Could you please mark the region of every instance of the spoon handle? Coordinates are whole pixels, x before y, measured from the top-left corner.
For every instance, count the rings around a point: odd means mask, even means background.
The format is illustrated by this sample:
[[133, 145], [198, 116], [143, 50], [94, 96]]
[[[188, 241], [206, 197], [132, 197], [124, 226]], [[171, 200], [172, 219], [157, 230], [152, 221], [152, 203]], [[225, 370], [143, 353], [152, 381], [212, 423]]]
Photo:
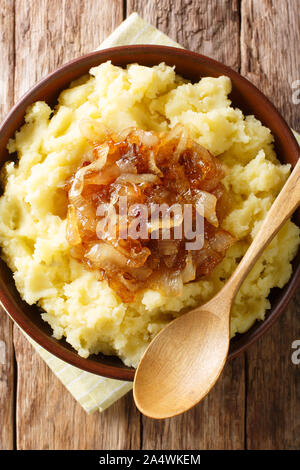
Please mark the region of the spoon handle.
[[[262, 224], [252, 243], [233, 274], [224, 287], [217, 296], [218, 298], [223, 297], [222, 292], [232, 302], [239, 288], [247, 275], [259, 257], [262, 253], [264, 249], [277, 233], [285, 222], [292, 214], [300, 204], [300, 157], [295, 167], [272, 206]], [[231, 295], [227, 294], [231, 291]]]

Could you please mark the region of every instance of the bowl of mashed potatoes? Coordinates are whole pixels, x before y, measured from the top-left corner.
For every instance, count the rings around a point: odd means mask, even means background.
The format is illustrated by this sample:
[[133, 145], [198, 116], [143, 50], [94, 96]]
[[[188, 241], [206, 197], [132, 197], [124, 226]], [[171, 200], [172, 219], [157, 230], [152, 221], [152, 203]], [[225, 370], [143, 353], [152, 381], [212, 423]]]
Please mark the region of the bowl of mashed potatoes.
[[[65, 361], [87, 371], [114, 378], [132, 380], [140, 357], [151, 340], [172, 319], [209, 300], [226, 282], [251, 243], [260, 225], [299, 157], [299, 145], [282, 117], [262, 93], [249, 82], [231, 69], [211, 59], [192, 52], [161, 46], [125, 46], [93, 53], [70, 62], [45, 78], [26, 94], [10, 113], [0, 128], [0, 145], [2, 194], [0, 198], [0, 300], [7, 312], [26, 333], [41, 346]], [[299, 283], [299, 265], [297, 259], [299, 230], [295, 217], [286, 223], [258, 261], [240, 289], [232, 308], [230, 359], [238, 354], [264, 333], [283, 311]], [[180, 243], [162, 243], [145, 240], [118, 243], [111, 239], [99, 243], [95, 235], [95, 201], [110, 203], [124, 191], [136, 202], [183, 201], [205, 200], [205, 247], [196, 254], [182, 250]]]

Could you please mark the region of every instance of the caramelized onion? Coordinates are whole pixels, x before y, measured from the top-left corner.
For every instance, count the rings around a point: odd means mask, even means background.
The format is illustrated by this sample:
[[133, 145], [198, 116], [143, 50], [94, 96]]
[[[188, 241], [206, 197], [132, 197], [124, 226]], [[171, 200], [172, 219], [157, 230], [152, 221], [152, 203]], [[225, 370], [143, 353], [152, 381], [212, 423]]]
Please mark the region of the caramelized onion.
[[[187, 130], [178, 124], [169, 133], [157, 133], [133, 128], [129, 128], [117, 134], [110, 132], [99, 122], [87, 119], [80, 123], [80, 129], [89, 144], [88, 156], [65, 186], [69, 200], [66, 235], [71, 247], [70, 254], [89, 269], [97, 271], [99, 279], [105, 279], [125, 303], [134, 301], [137, 292], [146, 287], [163, 291], [168, 295], [181, 294], [184, 284], [209, 275], [223, 258], [227, 250], [234, 242], [234, 238], [227, 232], [219, 228], [220, 222], [229, 210], [229, 198], [221, 181], [225, 174], [225, 167], [207, 150], [192, 140]], [[183, 209], [185, 204], [192, 205], [191, 223], [196, 222], [197, 212], [204, 217], [204, 243], [201, 249], [187, 250], [184, 232], [179, 240], [177, 234], [184, 231], [185, 223]], [[133, 239], [128, 231], [146, 206], [146, 215], [153, 214]], [[115, 234], [109, 231], [109, 222], [119, 221]], [[121, 212], [121, 201], [125, 195], [127, 204], [125, 213]], [[153, 204], [160, 205], [159, 212], [152, 213]], [[108, 210], [98, 212], [99, 205]], [[128, 238], [121, 237], [125, 233]], [[195, 239], [201, 235], [196, 233]]]
[[155, 155], [153, 151], [151, 150], [149, 153], [148, 166], [149, 164], [149, 170], [153, 173], [159, 176], [160, 177], [164, 176], [163, 175], [162, 171], [159, 169], [156, 163], [155, 159]]
[[159, 183], [160, 179], [155, 175], [150, 173], [146, 174], [140, 174], [124, 173], [122, 174], [116, 178], [115, 182], [116, 184], [121, 183], [145, 184], [152, 183]]
[[75, 207], [71, 204], [68, 209], [67, 220], [67, 231], [66, 235], [69, 243], [73, 246], [79, 245], [81, 243], [81, 239], [77, 223], [77, 219], [76, 214]]
[[218, 227], [219, 224], [216, 212], [217, 197], [214, 195], [206, 191], [201, 190], [197, 190], [196, 195], [197, 199], [196, 206], [197, 210], [201, 215], [202, 213], [202, 208], [203, 210], [203, 214], [207, 221], [213, 225], [213, 226]]
[[195, 280], [196, 276], [196, 266], [193, 260], [191, 253], [189, 252], [186, 259], [186, 264], [181, 274], [182, 278], [182, 281], [184, 284], [189, 282]]
[[136, 129], [134, 132], [134, 133], [138, 138], [142, 145], [149, 147], [153, 147], [154, 146], [158, 143], [159, 139], [158, 138], [154, 133], [141, 130], [142, 129]]
[[224, 230], [219, 230], [210, 240], [210, 246], [216, 251], [220, 253], [225, 253], [233, 244], [235, 240], [233, 236], [231, 234]]
[[[77, 171], [74, 178], [69, 194], [70, 199], [71, 199], [81, 194], [84, 186], [84, 180], [85, 176], [94, 172], [100, 174], [100, 171], [104, 168], [109, 150], [109, 146], [105, 144], [97, 148], [97, 159], [93, 162], [86, 166], [84, 166]], [[102, 176], [103, 171], [100, 175]], [[106, 182], [102, 184], [107, 184]]]

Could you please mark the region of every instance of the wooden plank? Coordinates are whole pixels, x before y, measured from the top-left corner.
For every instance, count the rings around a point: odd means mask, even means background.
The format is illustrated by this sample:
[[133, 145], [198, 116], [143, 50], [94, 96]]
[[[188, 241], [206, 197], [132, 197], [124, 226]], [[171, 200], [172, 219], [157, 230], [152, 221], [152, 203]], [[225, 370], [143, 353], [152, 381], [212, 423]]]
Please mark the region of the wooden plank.
[[[277, 324], [272, 327], [271, 331], [247, 352], [247, 415], [246, 444], [249, 449], [300, 449], [300, 367], [292, 364], [291, 357], [292, 351], [291, 346], [293, 341], [300, 338], [300, 292], [286, 312]], [[290, 125], [300, 130], [299, 104], [294, 104], [292, 98], [292, 82], [299, 80], [300, 60], [299, 50], [300, 32], [299, 0], [284, 2], [279, 0], [269, 1], [260, 1], [242, 0], [241, 53], [241, 72], [263, 91], [279, 109]]]
[[[13, 449], [14, 445], [14, 355], [12, 337], [12, 322], [0, 306], [0, 449], [3, 450]], [[1, 121], [13, 104], [14, 51], [14, 0], [5, 0], [1, 2], [0, 19], [0, 116]]]
[[[168, 420], [158, 422], [142, 417], [143, 439], [142, 445], [144, 449], [242, 449], [244, 445], [244, 357], [239, 357], [227, 365], [220, 380], [215, 388], [203, 402], [191, 411], [181, 416]], [[239, 10], [237, 1], [213, 1], [207, 2], [203, 0], [195, 2], [183, 0], [127, 0], [127, 14], [136, 11], [147, 21], [154, 25], [187, 48], [213, 57], [237, 69], [240, 64], [239, 39]]]
[[300, 425], [300, 366], [292, 363], [291, 357], [293, 352], [292, 343], [300, 338], [300, 321], [299, 317], [300, 293], [298, 292], [287, 310], [280, 319], [265, 336], [249, 349], [247, 353], [246, 414], [247, 418], [246, 437], [246, 445], [248, 449], [295, 449], [299, 449], [300, 443], [299, 429]]
[[264, 1], [242, 0], [241, 47], [241, 73], [245, 76], [264, 92], [283, 115], [290, 125], [300, 132], [300, 120], [299, 105], [293, 103], [292, 97], [294, 89], [292, 87], [293, 82], [300, 79], [300, 56], [299, 52], [300, 32], [299, 0], [289, 0], [288, 2], [263, 0]]
[[17, 99], [24, 93], [37, 81], [64, 63], [79, 56], [94, 50], [123, 20], [123, 6], [120, 0], [72, 0], [34, 0], [28, 8], [28, 3], [21, 0], [16, 0], [16, 49], [18, 53], [16, 57], [16, 83], [15, 98]]
[[[121, 400], [106, 412], [88, 417], [35, 352], [19, 330], [15, 327], [14, 336], [18, 369], [17, 420], [17, 448], [22, 449], [99, 449], [139, 447], [139, 416], [133, 405], [130, 395]], [[109, 34], [123, 19], [122, 3], [118, 0], [85, 0], [36, 0], [30, 3], [20, 0], [16, 0], [16, 61], [15, 98], [19, 97], [37, 80], [66, 61], [96, 48], [105, 36]]]
[[143, 18], [152, 24], [186, 48], [207, 55], [232, 67], [238, 70], [240, 63], [239, 18], [239, 0], [211, 0], [208, 2], [204, 0], [195, 1], [187, 0], [127, 0], [127, 15], [135, 11]]
[[134, 406], [131, 393], [124, 397], [107, 410], [100, 414], [96, 412], [92, 415], [87, 415], [80, 405], [72, 398], [70, 394], [38, 355], [20, 332], [15, 339], [15, 345], [17, 353], [18, 367], [18, 404], [17, 443], [18, 449], [26, 450], [33, 449], [53, 449], [57, 450], [64, 449], [68, 450], [81, 449], [134, 449], [139, 448], [140, 442], [139, 415]]
[[142, 433], [143, 437], [142, 448], [147, 450], [170, 449], [178, 450], [211, 449], [244, 449], [244, 398], [245, 394], [244, 357], [242, 356], [228, 363], [215, 387], [207, 397], [198, 405], [183, 415], [168, 420], [155, 421], [145, 417], [142, 418]]

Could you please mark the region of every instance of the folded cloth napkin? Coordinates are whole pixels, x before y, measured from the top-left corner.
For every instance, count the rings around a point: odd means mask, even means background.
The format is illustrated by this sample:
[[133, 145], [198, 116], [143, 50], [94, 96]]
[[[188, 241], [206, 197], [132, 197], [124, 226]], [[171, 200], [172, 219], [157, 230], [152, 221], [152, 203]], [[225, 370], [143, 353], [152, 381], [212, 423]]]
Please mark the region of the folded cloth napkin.
[[[91, 413], [97, 410], [102, 411], [106, 409], [130, 390], [132, 389], [132, 382], [120, 381], [98, 376], [81, 370], [62, 361], [45, 350], [38, 345], [26, 335], [28, 339], [50, 368], [84, 409], [87, 413]], [[155, 44], [166, 45], [176, 47], [182, 47], [151, 25], [142, 20], [137, 13], [133, 13], [105, 40], [97, 50], [121, 45], [140, 44]], [[295, 133], [295, 134], [300, 145], [300, 135]]]

